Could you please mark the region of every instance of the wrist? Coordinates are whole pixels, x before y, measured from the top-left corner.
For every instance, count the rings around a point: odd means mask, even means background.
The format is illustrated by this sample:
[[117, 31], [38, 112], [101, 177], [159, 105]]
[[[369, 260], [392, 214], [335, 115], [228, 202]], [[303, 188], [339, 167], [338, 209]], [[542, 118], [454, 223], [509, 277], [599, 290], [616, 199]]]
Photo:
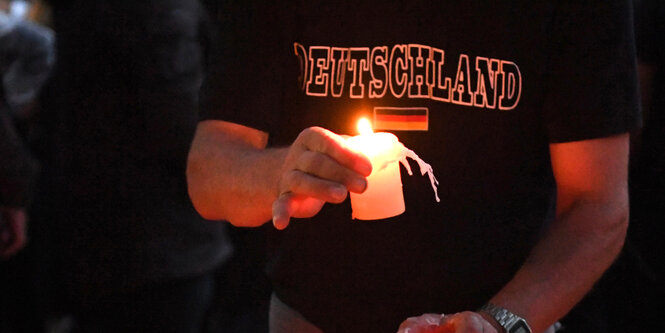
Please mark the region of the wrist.
[[494, 322], [498, 323], [501, 328], [500, 332], [511, 333], [529, 333], [533, 332], [525, 319], [509, 311], [509, 310], [492, 303], [487, 303], [478, 310], [480, 313], [484, 313], [488, 315], [494, 320], [489, 322], [494, 326]]

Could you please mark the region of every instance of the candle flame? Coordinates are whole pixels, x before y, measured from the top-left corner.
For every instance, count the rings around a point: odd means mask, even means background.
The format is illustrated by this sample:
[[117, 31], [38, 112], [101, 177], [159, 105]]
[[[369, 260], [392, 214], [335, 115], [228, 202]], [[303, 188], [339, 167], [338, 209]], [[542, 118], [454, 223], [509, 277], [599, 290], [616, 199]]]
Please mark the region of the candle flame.
[[366, 135], [374, 133], [371, 124], [367, 118], [360, 118], [357, 125], [358, 132], [362, 135]]

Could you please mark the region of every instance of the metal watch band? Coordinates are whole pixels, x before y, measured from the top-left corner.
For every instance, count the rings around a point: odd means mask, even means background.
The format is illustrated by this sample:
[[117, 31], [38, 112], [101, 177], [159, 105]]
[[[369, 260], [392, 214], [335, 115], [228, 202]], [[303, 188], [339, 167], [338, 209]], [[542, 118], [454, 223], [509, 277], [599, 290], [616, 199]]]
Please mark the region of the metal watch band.
[[[521, 317], [514, 314], [506, 309], [491, 303], [487, 303], [482, 307], [478, 310], [485, 312], [489, 314], [504, 328], [507, 333], [519, 332], [530, 333], [532, 332], [530, 328], [525, 319]], [[514, 326], [517, 330], [513, 330]], [[517, 325], [519, 328], [515, 327]]]

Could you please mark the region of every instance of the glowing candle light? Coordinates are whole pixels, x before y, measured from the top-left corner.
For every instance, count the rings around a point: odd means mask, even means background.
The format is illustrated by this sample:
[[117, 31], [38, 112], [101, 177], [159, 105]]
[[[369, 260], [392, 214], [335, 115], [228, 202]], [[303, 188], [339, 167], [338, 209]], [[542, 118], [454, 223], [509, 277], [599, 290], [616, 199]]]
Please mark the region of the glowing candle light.
[[357, 128], [360, 135], [369, 135], [373, 134], [373, 130], [371, 125], [369, 121], [365, 118], [360, 118], [357, 125]]
[[440, 201], [436, 193], [436, 186], [437, 182], [433, 175], [431, 166], [420, 159], [415, 153], [404, 146], [394, 134], [384, 132], [374, 133], [368, 120], [363, 118], [358, 121], [358, 130], [360, 135], [346, 139], [350, 147], [365, 154], [370, 160], [373, 168], [372, 172], [367, 178], [367, 188], [362, 194], [352, 193], [350, 195], [352, 210], [352, 218], [363, 220], [373, 220], [389, 218], [402, 214], [405, 209], [399, 165], [400, 161], [406, 168], [409, 174], [413, 174], [405, 157], [412, 158], [418, 162], [422, 174], [428, 173], [434, 189], [437, 201]]

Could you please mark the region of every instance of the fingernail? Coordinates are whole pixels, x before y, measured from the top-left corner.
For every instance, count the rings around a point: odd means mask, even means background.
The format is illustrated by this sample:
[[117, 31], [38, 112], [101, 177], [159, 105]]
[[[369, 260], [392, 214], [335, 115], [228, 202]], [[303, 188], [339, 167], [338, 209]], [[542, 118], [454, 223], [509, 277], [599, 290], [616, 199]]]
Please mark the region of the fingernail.
[[357, 178], [352, 181], [352, 185], [353, 189], [357, 192], [363, 192], [366, 188], [367, 184], [365, 179], [363, 178]]
[[359, 166], [359, 171], [360, 171], [362, 175], [367, 176], [371, 173], [372, 169], [372, 167], [371, 163], [361, 163]]
[[286, 225], [283, 221], [282, 222], [278, 216], [273, 216], [273, 219], [272, 219], [274, 227], [279, 230], [281, 230], [285, 229]]
[[335, 186], [330, 189], [330, 193], [332, 197], [338, 200], [340, 200], [344, 199], [347, 193], [347, 189], [345, 187], [339, 186]]

